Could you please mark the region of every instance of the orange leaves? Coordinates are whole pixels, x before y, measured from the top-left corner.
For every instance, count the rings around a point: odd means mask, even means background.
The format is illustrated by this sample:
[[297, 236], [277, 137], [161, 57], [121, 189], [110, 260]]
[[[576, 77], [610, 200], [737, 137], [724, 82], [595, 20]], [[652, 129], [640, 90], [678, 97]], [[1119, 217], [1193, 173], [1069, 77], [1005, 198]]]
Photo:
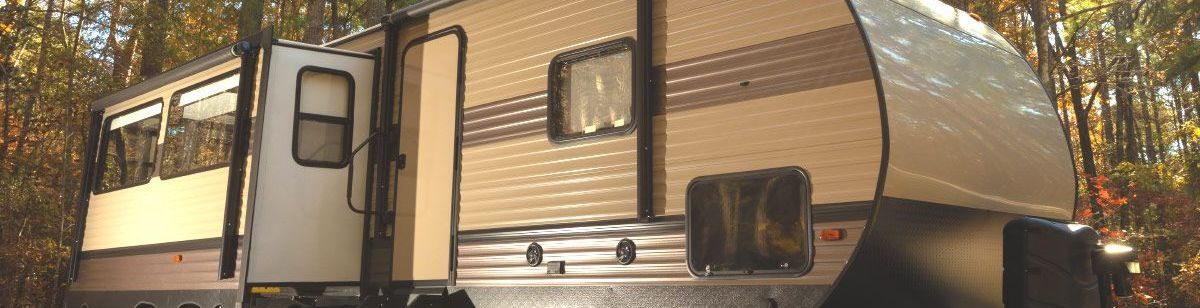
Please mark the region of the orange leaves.
[[[1095, 197], [1096, 202], [1101, 208], [1108, 209], [1112, 209], [1128, 203], [1130, 197], [1137, 196], [1134, 194], [1122, 195], [1112, 187], [1110, 185], [1111, 181], [1107, 176], [1101, 175], [1093, 177], [1093, 187], [1089, 190]], [[1126, 188], [1134, 188], [1132, 183]]]

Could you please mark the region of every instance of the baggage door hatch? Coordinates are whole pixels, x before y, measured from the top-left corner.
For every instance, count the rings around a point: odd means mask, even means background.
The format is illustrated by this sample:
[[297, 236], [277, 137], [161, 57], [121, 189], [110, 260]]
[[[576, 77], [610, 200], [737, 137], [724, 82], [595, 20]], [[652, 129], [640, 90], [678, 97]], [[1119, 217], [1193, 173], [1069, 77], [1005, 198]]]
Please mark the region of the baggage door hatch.
[[[352, 148], [368, 138], [370, 126], [373, 74], [375, 59], [373, 55], [292, 42], [276, 40], [264, 62], [266, 87], [258, 109], [256, 128], [255, 163], [253, 203], [249, 210], [246, 250], [246, 283], [250, 286], [303, 283], [357, 285], [360, 280], [364, 217], [347, 207], [348, 200], [358, 209], [365, 208], [367, 155], [351, 155]], [[354, 164], [353, 193], [347, 198], [347, 184], [351, 160]]]

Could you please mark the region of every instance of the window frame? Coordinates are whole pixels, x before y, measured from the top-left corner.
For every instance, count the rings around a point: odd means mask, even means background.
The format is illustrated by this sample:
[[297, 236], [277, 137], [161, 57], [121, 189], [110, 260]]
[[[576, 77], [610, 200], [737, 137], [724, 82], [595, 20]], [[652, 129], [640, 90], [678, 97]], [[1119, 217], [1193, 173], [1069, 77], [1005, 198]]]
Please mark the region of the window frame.
[[[171, 106], [176, 105], [181, 98], [183, 93], [193, 90], [240, 73], [240, 69], [234, 69], [229, 71], [190, 85], [172, 92], [170, 104], [164, 105], [164, 113], [167, 114], [163, 127], [164, 131], [169, 127]], [[164, 156], [166, 151], [159, 151], [156, 171], [162, 180], [166, 180], [190, 175], [222, 168], [230, 166], [230, 161], [226, 161], [225, 163], [183, 170], [172, 174], [163, 174], [161, 165], [165, 162]], [[167, 135], [164, 134], [162, 140], [165, 146]], [[242, 92], [240, 81], [237, 89]], [[232, 160], [232, 153], [229, 153], [229, 160]], [[236, 113], [236, 101], [234, 113]], [[231, 144], [233, 134], [231, 134]]]
[[[636, 130], [641, 116], [639, 107], [637, 76], [639, 72], [638, 61], [639, 51], [635, 40], [629, 36], [564, 52], [557, 55], [550, 62], [547, 75], [548, 83], [546, 92], [547, 98], [546, 130], [548, 139], [554, 144], [562, 144], [608, 136], [616, 136], [629, 134]], [[628, 49], [630, 53], [630, 73], [629, 80], [631, 85], [630, 98], [630, 120], [621, 126], [599, 129], [594, 132], [571, 135], [559, 135], [563, 121], [555, 121], [554, 118], [562, 114], [563, 107], [559, 97], [562, 81], [558, 77], [560, 72], [566, 65], [618, 53]]]
[[[105, 117], [101, 126], [100, 136], [98, 150], [98, 154], [94, 162], [96, 171], [93, 176], [93, 194], [97, 195], [143, 185], [149, 183], [151, 179], [158, 175], [162, 147], [160, 145], [164, 122], [164, 116], [167, 106], [163, 101], [162, 97], [157, 97], [149, 101], [129, 108]], [[106, 190], [103, 186], [103, 180], [104, 174], [108, 171], [106, 161], [112, 121], [117, 118], [156, 104], [161, 104], [159, 112], [159, 123], [158, 133], [153, 144], [152, 151], [153, 166], [149, 176], [144, 180], [111, 187]]]
[[[354, 104], [356, 85], [353, 75], [346, 71], [312, 65], [307, 65], [299, 68], [296, 77], [295, 103], [293, 113], [291, 155], [294, 161], [301, 166], [321, 168], [341, 169], [347, 166], [352, 159], [350, 152], [354, 126]], [[303, 86], [303, 75], [308, 72], [313, 72], [333, 75], [345, 78], [348, 86], [346, 106], [346, 117], [342, 118], [334, 116], [301, 112], [301, 98]], [[341, 162], [334, 162], [304, 159], [299, 156], [297, 151], [299, 146], [300, 127], [301, 121], [311, 121], [329, 124], [337, 124], [344, 125], [343, 138], [341, 145], [343, 156]]]
[[[812, 216], [812, 178], [806, 170], [797, 166], [781, 167], [748, 171], [702, 176], [692, 179], [688, 184], [685, 191], [685, 262], [690, 275], [695, 278], [706, 279], [744, 279], [752, 277], [800, 277], [808, 274], [812, 269], [815, 263], [815, 240]], [[773, 176], [789, 176], [794, 175], [800, 179], [801, 217], [808, 229], [806, 233], [807, 241], [804, 246], [807, 261], [797, 267], [790, 267], [786, 270], [764, 270], [754, 269], [750, 274], [722, 271], [707, 277], [705, 272], [694, 270], [692, 255], [694, 248], [692, 244], [693, 228], [693, 221], [697, 216], [693, 214], [695, 206], [692, 201], [693, 191], [698, 183], [768, 177]]]

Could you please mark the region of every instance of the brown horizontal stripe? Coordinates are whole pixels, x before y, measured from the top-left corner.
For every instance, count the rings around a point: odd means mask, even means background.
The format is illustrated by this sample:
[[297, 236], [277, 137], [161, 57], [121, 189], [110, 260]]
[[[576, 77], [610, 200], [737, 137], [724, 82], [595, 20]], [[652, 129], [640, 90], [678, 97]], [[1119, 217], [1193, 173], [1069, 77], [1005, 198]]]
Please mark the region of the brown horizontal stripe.
[[659, 113], [684, 110], [828, 87], [873, 78], [866, 48], [857, 29], [853, 24], [849, 24], [792, 37], [668, 64], [655, 70], [655, 80], [666, 80], [658, 92], [661, 105]]
[[546, 95], [543, 91], [507, 99], [470, 108], [464, 110], [463, 122], [463, 146], [467, 147], [480, 144], [533, 135], [544, 134], [546, 127]]
[[[838, 85], [873, 78], [866, 48], [856, 27], [850, 24], [770, 42], [655, 67], [653, 80], [666, 80], [655, 91], [661, 104], [657, 114], [736, 102]], [[546, 133], [546, 96], [544, 92], [537, 92], [469, 108], [464, 111], [463, 147]]]
[[[92, 257], [81, 260], [79, 278], [70, 288], [74, 291], [124, 291], [149, 290], [237, 289], [238, 279], [218, 279], [217, 274], [220, 261], [220, 248], [179, 247], [179, 250], [148, 251], [148, 253], [140, 254]], [[238, 249], [238, 263], [239, 269], [242, 249]], [[176, 255], [181, 258], [180, 262], [175, 262]], [[240, 270], [235, 272], [235, 278], [241, 274]]]

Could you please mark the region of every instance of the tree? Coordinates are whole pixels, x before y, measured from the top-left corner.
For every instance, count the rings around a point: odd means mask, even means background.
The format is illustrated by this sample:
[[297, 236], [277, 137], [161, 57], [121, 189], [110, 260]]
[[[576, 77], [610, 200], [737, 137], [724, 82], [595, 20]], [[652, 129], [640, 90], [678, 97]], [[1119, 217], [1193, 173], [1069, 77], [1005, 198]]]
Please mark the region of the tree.
[[239, 25], [237, 35], [238, 38], [246, 37], [260, 30], [262, 26], [262, 21], [264, 9], [263, 2], [262, 0], [242, 0], [239, 10]]
[[167, 30], [168, 28], [167, 19], [169, 4], [168, 0], [149, 0], [145, 6], [145, 20], [143, 24], [145, 28], [143, 32], [142, 44], [140, 77], [144, 79], [159, 73], [163, 70], [163, 62], [165, 58], [165, 37], [168, 35]]
[[306, 25], [304, 29], [302, 42], [316, 44], [323, 42], [324, 19], [324, 15], [326, 0], [307, 0], [305, 8], [305, 21]]

